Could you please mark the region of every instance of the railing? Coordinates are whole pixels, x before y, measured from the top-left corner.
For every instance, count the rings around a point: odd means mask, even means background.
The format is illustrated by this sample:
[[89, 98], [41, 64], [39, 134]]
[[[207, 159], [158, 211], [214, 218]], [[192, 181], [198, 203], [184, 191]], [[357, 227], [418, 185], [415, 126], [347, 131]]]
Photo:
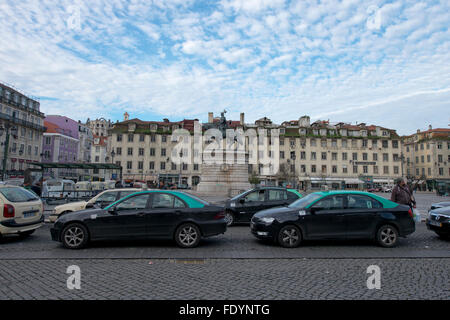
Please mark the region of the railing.
[[45, 192], [45, 195], [41, 195], [41, 199], [45, 201], [49, 204], [61, 203], [65, 203], [85, 200], [87, 201], [98, 194], [104, 190], [63, 190], [61, 191], [49, 191]]
[[21, 125], [26, 127], [35, 129], [41, 131], [45, 131], [46, 129], [45, 127], [31, 122], [14, 117], [11, 116], [2, 112], [0, 112], [0, 119], [9, 121], [13, 123]]
[[28, 112], [34, 113], [37, 115], [44, 117], [44, 113], [43, 113], [38, 110], [37, 110], [16, 102], [11, 99], [6, 99], [5, 97], [1, 96], [0, 97], [0, 102], [9, 104], [10, 105], [15, 106], [19, 108]]

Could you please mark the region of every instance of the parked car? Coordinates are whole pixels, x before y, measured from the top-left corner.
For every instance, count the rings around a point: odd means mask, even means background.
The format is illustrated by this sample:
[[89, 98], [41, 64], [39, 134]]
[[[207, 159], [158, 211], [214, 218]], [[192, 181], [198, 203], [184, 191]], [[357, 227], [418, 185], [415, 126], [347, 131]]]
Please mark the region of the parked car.
[[75, 249], [81, 248], [87, 245], [89, 241], [106, 240], [147, 239], [173, 239], [181, 248], [191, 248], [198, 245], [202, 237], [208, 237], [224, 233], [226, 229], [223, 208], [209, 204], [208, 202], [179, 191], [148, 190], [131, 194], [102, 209], [98, 208], [63, 214], [59, 217], [50, 231], [52, 239], [61, 242], [66, 248]]
[[429, 214], [426, 220], [426, 224], [428, 229], [433, 231], [440, 237], [446, 239], [450, 238], [450, 206], [444, 206], [446, 207], [435, 208], [429, 211]]
[[346, 191], [331, 191], [327, 192], [316, 192], [296, 201], [287, 207], [264, 210], [257, 213], [253, 216], [251, 224], [251, 231], [257, 238], [273, 240], [282, 246], [290, 248], [299, 246], [302, 240], [325, 239], [375, 239], [382, 247], [392, 247], [396, 245], [399, 237], [405, 237], [415, 231], [415, 224], [412, 211], [409, 206], [400, 205], [384, 198], [368, 192]]
[[43, 203], [37, 195], [21, 187], [10, 185], [0, 185], [0, 207], [3, 211], [0, 217], [0, 237], [15, 234], [22, 236], [29, 236], [37, 229], [42, 226], [44, 221], [43, 210]]
[[381, 192], [382, 190], [382, 188], [378, 187], [371, 187], [373, 188], [369, 188], [368, 187], [367, 192]]
[[382, 188], [382, 192], [388, 193], [392, 192], [393, 188], [393, 186], [383, 186]]
[[61, 213], [65, 213], [83, 210], [95, 207], [103, 208], [120, 199], [128, 195], [143, 190], [138, 188], [124, 188], [122, 189], [116, 189], [106, 190], [100, 193], [94, 197], [87, 201], [78, 201], [60, 205], [55, 207], [49, 217], [50, 222], [55, 222]]
[[286, 206], [302, 197], [302, 196], [297, 190], [278, 187], [262, 187], [258, 188], [252, 189], [238, 195], [225, 202], [225, 218], [229, 227], [235, 223], [249, 223], [253, 215], [260, 210], [281, 206]]
[[430, 208], [429, 211], [430, 212], [432, 210], [450, 206], [450, 202], [441, 202], [437, 203], [433, 203]]

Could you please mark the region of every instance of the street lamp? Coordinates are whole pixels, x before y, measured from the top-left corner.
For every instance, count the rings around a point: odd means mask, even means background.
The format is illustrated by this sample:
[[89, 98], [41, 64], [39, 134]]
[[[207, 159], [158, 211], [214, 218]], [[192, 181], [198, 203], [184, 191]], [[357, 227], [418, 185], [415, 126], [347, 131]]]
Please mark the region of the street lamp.
[[0, 128], [0, 136], [2, 136], [5, 132], [6, 134], [6, 138], [4, 150], [2, 174], [1, 176], [3, 181], [5, 180], [6, 168], [6, 164], [8, 155], [9, 147], [9, 143], [10, 135], [11, 135], [15, 138], [17, 138], [17, 134], [18, 130], [16, 126], [12, 126], [8, 123], [6, 123], [4, 128], [2, 125]]
[[179, 181], [178, 185], [179, 189], [181, 187], [181, 183], [182, 169], [183, 162], [182, 161], [183, 153], [182, 149], [179, 154], [180, 158], [180, 170]]

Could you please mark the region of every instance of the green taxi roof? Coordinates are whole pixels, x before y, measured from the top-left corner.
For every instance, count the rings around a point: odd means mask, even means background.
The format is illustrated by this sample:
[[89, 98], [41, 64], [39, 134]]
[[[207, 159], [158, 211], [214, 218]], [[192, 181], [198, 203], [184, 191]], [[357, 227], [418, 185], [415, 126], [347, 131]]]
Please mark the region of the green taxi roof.
[[125, 197], [120, 199], [116, 201], [104, 208], [106, 210], [107, 210], [111, 207], [119, 202], [123, 201], [123, 200], [139, 194], [154, 193], [162, 193], [171, 194], [176, 196], [183, 200], [189, 207], [190, 208], [201, 208], [205, 207], [207, 201], [203, 200], [205, 203], [198, 201], [202, 199], [197, 200], [195, 196], [191, 196], [183, 192], [170, 190], [144, 190], [146, 191], [141, 191], [130, 194]]
[[386, 208], [393, 208], [398, 206], [398, 204], [385, 198], [369, 192], [360, 191], [338, 190], [331, 190], [329, 191], [323, 191], [313, 192], [314, 194], [318, 194], [323, 196], [321, 198], [317, 199], [317, 201], [328, 195], [345, 194], [356, 194], [368, 196], [382, 203], [383, 207]]

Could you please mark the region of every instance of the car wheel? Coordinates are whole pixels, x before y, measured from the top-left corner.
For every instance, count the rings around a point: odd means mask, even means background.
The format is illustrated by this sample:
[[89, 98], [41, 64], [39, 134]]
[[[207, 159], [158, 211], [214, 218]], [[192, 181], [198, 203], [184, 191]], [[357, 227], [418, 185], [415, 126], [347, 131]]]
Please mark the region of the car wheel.
[[379, 245], [386, 248], [393, 247], [397, 244], [398, 238], [398, 232], [396, 228], [394, 226], [390, 225], [383, 225], [378, 229], [377, 233], [377, 237], [376, 239]]
[[227, 224], [227, 227], [232, 226], [234, 223], [234, 217], [233, 213], [229, 212], [226, 212], [225, 215], [225, 220]]
[[175, 233], [175, 240], [178, 246], [182, 247], [183, 248], [191, 248], [196, 247], [199, 243], [201, 239], [201, 234], [199, 228], [195, 225], [191, 223], [186, 223], [177, 228], [176, 232]]
[[19, 233], [19, 236], [25, 238], [29, 236], [35, 232], [35, 230], [31, 230], [27, 231]]
[[299, 228], [293, 225], [287, 225], [280, 229], [278, 236], [278, 243], [282, 246], [286, 248], [291, 248], [298, 247], [302, 241], [302, 237], [301, 232]]
[[83, 225], [78, 223], [73, 223], [66, 226], [63, 230], [61, 237], [62, 242], [65, 247], [71, 249], [78, 249], [82, 248], [87, 244], [88, 240], [88, 232], [87, 228]]

